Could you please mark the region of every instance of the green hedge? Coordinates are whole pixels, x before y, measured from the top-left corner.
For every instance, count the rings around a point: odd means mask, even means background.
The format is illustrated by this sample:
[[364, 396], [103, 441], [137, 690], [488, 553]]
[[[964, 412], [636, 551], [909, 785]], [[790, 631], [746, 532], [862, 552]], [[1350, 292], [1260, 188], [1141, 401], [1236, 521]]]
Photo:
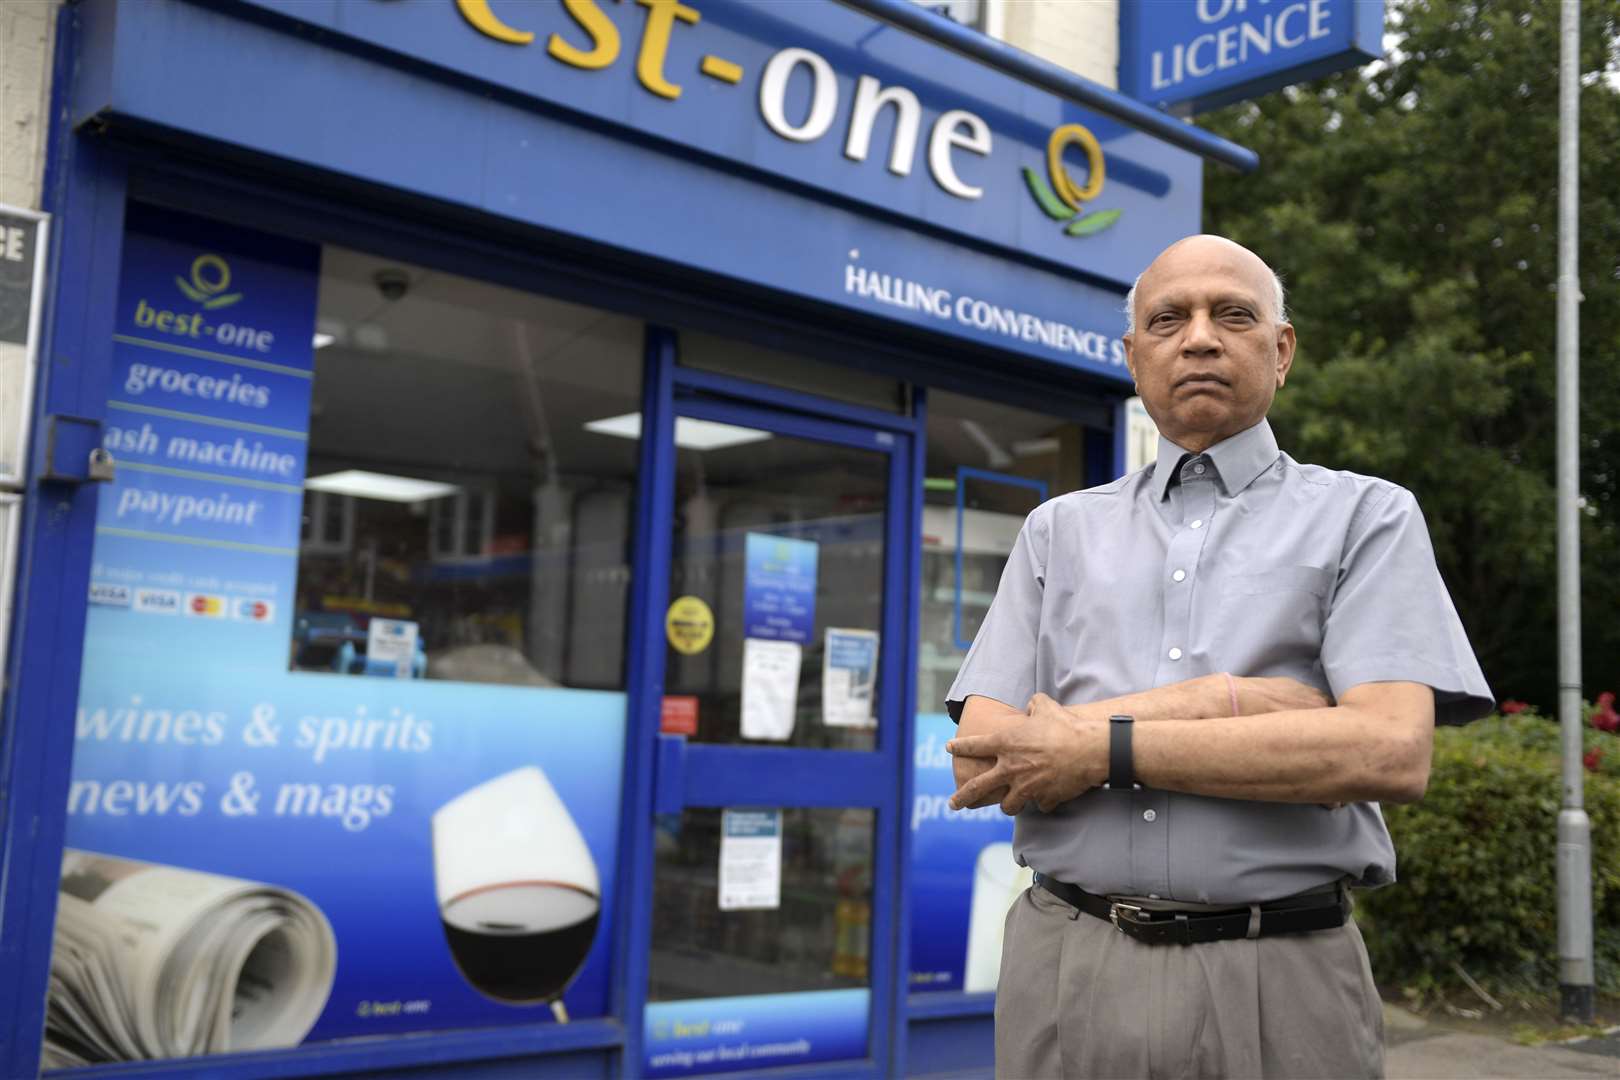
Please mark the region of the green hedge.
[[[1509, 993], [1543, 993], [1557, 986], [1556, 825], [1561, 793], [1557, 724], [1528, 712], [1437, 731], [1433, 768], [1425, 800], [1415, 805], [1383, 807], [1398, 855], [1398, 883], [1359, 897], [1358, 910], [1377, 981], [1427, 992], [1462, 984], [1452, 967], [1454, 962], [1486, 987]], [[1597, 770], [1586, 772], [1586, 808], [1592, 820], [1592, 860], [1598, 987], [1620, 993], [1620, 774], [1620, 736], [1587, 728], [1586, 745], [1604, 747]]]

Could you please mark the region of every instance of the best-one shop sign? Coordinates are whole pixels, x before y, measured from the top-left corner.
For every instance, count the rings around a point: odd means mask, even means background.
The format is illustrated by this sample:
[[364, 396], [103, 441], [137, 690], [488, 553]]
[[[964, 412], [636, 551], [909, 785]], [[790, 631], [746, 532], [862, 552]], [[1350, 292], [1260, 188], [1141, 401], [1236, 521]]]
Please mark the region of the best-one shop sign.
[[[828, 137], [840, 115], [840, 91], [833, 67], [823, 56], [808, 48], [790, 47], [778, 50], [763, 64], [756, 103], [763, 123], [778, 137], [807, 144]], [[1050, 185], [1030, 168], [1022, 169], [1033, 200], [1052, 218], [1070, 222], [1068, 236], [1090, 235], [1112, 225], [1122, 215], [1118, 209], [1097, 214], [1082, 226], [1083, 204], [1101, 194], [1106, 176], [1105, 155], [1094, 134], [1082, 124], [1068, 124], [1054, 130], [1046, 146]], [[885, 85], [877, 78], [864, 73], [858, 77], [842, 135], [842, 155], [856, 163], [869, 157], [880, 117], [890, 108], [890, 139], [884, 159], [889, 172], [904, 178], [912, 173], [920, 138], [922, 107], [916, 92], [902, 85]], [[940, 111], [928, 128], [926, 160], [929, 174], [940, 189], [958, 200], [983, 199], [986, 188], [961, 178], [954, 154], [991, 157], [995, 139], [986, 119], [963, 107]], [[595, 71], [613, 66], [621, 54], [625, 38], [597, 0], [567, 0], [562, 8], [573, 24], [568, 35], [554, 29], [544, 41], [549, 57], [575, 68]], [[636, 0], [647, 12], [635, 60], [636, 78], [645, 90], [672, 101], [680, 98], [684, 88], [667, 70], [671, 39], [677, 24], [696, 25], [702, 20], [700, 11], [677, 0]], [[536, 31], [513, 26], [497, 15], [489, 0], [454, 0], [457, 10], [480, 34], [511, 46], [538, 45]], [[702, 75], [725, 85], [736, 85], [744, 79], [745, 67], [725, 57], [706, 52], [697, 68]], [[1084, 185], [1076, 185], [1063, 162], [1063, 151], [1073, 144], [1084, 151], [1088, 175]], [[789, 108], [789, 83], [801, 70], [809, 88], [807, 108]]]
[[[574, 0], [556, 5], [509, 0], [357, 0], [342, 4], [249, 0], [224, 7], [154, 0], [115, 8], [134, 57], [143, 32], [233, 43], [233, 72], [187, 69], [178, 85], [130, 60], [112, 100], [138, 118], [216, 139], [249, 141], [258, 152], [373, 182], [765, 290], [1125, 381], [1112, 344], [1124, 328], [1119, 298], [1156, 252], [1199, 228], [1202, 166], [1197, 156], [838, 3], [773, 0]], [[203, 107], [205, 85], [246, 85], [242, 62], [260, 79], [296, 62], [305, 73], [271, 122], [243, 131]], [[375, 130], [380, 116], [410, 117], [410, 143]], [[251, 9], [265, 10], [300, 32], [269, 35]]]
[[1370, 61], [1381, 55], [1384, 0], [1126, 0], [1121, 9], [1121, 89], [1131, 96], [1163, 106], [1185, 104], [1195, 113]]

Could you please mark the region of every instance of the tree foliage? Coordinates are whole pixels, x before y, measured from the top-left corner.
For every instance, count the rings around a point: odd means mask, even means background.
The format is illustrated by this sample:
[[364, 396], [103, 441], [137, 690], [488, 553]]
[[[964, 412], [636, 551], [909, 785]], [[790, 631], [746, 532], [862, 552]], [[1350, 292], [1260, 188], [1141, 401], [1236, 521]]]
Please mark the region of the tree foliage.
[[[1498, 698], [1523, 698], [1551, 708], [1556, 694], [1555, 518], [1554, 509], [1559, 4], [1554, 0], [1398, 0], [1390, 5], [1390, 60], [1213, 113], [1205, 126], [1259, 151], [1262, 167], [1246, 177], [1212, 166], [1206, 182], [1206, 227], [1252, 247], [1283, 275], [1300, 344], [1296, 366], [1271, 415], [1283, 446], [1301, 460], [1383, 476], [1413, 489], [1424, 508], [1445, 579]], [[1591, 692], [1615, 686], [1620, 637], [1620, 312], [1620, 0], [1583, 2], [1579, 246], [1581, 311], [1584, 675]]]

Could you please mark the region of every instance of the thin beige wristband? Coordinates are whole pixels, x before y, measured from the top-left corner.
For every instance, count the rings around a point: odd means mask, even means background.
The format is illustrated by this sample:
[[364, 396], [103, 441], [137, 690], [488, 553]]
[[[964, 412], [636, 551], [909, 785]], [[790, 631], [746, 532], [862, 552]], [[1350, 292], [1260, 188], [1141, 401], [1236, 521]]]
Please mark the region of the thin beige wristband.
[[1234, 679], [1230, 673], [1223, 673], [1228, 687], [1231, 710], [1231, 714], [1234, 718], [1240, 715], [1239, 711], [1236, 687]]

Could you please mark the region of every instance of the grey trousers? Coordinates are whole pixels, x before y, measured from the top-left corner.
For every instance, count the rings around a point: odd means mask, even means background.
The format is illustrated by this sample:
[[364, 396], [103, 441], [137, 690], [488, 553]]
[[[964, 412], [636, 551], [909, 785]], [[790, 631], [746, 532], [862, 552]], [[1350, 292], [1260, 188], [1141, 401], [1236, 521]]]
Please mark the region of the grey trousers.
[[1142, 944], [1036, 886], [1025, 891], [1008, 912], [995, 1013], [996, 1073], [999, 1080], [1182, 1078], [1337, 1079], [1384, 1076], [1382, 1010], [1359, 931], [1352, 920], [1339, 929], [1187, 946]]

